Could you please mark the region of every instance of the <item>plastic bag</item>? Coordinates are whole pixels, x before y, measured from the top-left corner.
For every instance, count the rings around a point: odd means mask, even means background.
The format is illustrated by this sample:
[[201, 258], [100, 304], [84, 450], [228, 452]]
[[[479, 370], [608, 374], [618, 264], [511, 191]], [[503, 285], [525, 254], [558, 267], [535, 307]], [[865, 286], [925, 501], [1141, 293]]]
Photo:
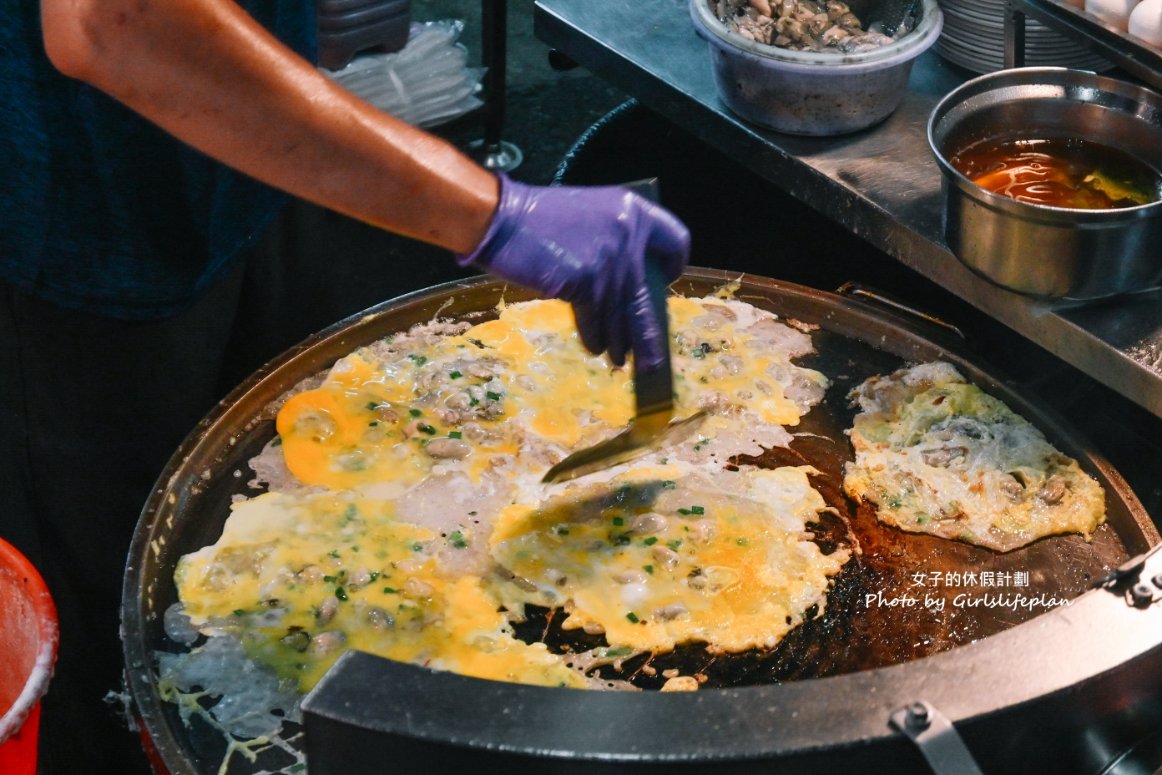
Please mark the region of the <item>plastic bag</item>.
[[337, 71], [320, 70], [349, 91], [379, 108], [415, 126], [427, 127], [445, 123], [483, 105], [479, 97], [484, 69], [467, 67], [468, 52], [458, 41], [464, 26], [461, 20], [444, 20], [433, 22], [411, 24], [408, 44], [398, 52], [360, 55], [347, 66]]

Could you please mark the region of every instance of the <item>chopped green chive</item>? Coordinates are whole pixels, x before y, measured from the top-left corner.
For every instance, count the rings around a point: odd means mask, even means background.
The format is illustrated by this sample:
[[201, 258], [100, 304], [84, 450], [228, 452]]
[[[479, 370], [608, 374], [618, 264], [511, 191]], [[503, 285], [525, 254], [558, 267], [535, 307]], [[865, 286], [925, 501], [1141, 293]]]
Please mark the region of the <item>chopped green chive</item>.
[[338, 550], [333, 550], [329, 552], [328, 551], [328, 556], [334, 559], [338, 559], [340, 555], [339, 554]]
[[634, 624], [638, 623], [640, 620], [635, 613], [631, 611], [626, 614], [626, 619], [630, 622]]
[[604, 657], [618, 657], [627, 656], [633, 653], [632, 647], [619, 647], [617, 648], [609, 648], [604, 651]]
[[274, 438], [271, 444], [272, 447], [277, 447], [282, 445], [282, 440], [280, 436]]
[[372, 571], [369, 575], [369, 581], [372, 582], [376, 581], [380, 577], [381, 573], [378, 571]]
[[426, 424], [420, 424], [417, 429], [421, 432], [427, 435], [435, 435], [437, 431], [433, 426]]
[[409, 411], [410, 416], [415, 417], [419, 417], [423, 414], [421, 410], [412, 407]]
[[379, 402], [372, 401], [367, 404], [366, 407], [369, 411], [376, 411], [380, 406]]
[[453, 439], [462, 439], [462, 432], [458, 431], [450, 431], [448, 434], [448, 438]]
[[677, 486], [675, 481], [671, 480], [666, 480], [661, 483], [662, 488], [666, 490], [674, 490]]
[[233, 611], [233, 615], [239, 617], [243, 616], [245, 613], [244, 609], [236, 609]]
[[491, 391], [487, 391], [486, 396], [489, 400], [494, 401], [498, 401], [502, 399], [502, 394]]
[[348, 595], [346, 591], [343, 587], [337, 587], [335, 591], [335, 597], [341, 601], [348, 601]]
[[423, 547], [421, 543], [416, 542], [416, 543], [411, 544], [410, 549], [416, 552], [422, 551]]
[[624, 526], [624, 519], [621, 517], [614, 517], [612, 520], [612, 524], [615, 526]]
[[326, 583], [333, 583], [337, 581], [337, 577], [330, 575], [323, 576], [323, 581]]
[[449, 372], [449, 377], [453, 379], [458, 379], [463, 376], [462, 372], [456, 370], [452, 370], [454, 371]]
[[648, 574], [653, 575], [654, 571], [654, 567], [652, 564], [648, 564], [643, 566], [643, 570]]
[[382, 591], [386, 594], [397, 594], [398, 590], [394, 588], [390, 587], [384, 587]]
[[705, 511], [703, 506], [695, 505], [688, 508], [680, 508], [677, 510], [680, 515], [704, 515]]
[[568, 535], [570, 531], [568, 528], [558, 526], [555, 530], [556, 534], [560, 536]]
[[423, 355], [411, 354], [408, 357], [418, 366], [424, 365], [427, 361], [427, 357]]
[[468, 544], [464, 538], [462, 532], [457, 530], [449, 534], [448, 538], [453, 547], [459, 549], [466, 548]]
[[679, 538], [674, 540], [668, 541], [666, 545], [673, 551], [677, 551], [680, 546], [682, 542]]
[[650, 536], [643, 540], [643, 543], [647, 546], [651, 546], [658, 542], [658, 538], [655, 536]]
[[369, 427], [375, 427], [379, 425], [379, 421], [372, 421], [368, 423]]

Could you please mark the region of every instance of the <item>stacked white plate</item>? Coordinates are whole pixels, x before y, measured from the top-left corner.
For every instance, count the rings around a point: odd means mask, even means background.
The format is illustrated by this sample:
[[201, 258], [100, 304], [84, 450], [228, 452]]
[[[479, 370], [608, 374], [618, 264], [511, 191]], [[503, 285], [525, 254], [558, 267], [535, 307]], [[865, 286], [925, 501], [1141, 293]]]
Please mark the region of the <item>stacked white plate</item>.
[[[977, 73], [987, 73], [1004, 68], [1004, 16], [1006, 9], [1005, 0], [938, 0], [944, 15], [943, 31], [933, 48], [939, 55], [953, 63]], [[1098, 71], [1109, 70], [1113, 65], [1086, 47], [1052, 30], [1035, 20], [1027, 18], [1025, 37], [1025, 65], [1030, 66], [1059, 66]]]

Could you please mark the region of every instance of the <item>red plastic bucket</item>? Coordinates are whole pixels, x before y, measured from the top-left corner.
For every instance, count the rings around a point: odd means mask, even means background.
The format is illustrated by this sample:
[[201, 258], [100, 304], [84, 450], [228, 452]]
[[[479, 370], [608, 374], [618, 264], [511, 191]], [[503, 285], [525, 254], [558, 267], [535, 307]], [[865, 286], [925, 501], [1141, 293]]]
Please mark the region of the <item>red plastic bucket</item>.
[[36, 770], [39, 703], [48, 687], [57, 652], [58, 626], [55, 606], [42, 579], [30, 562], [11, 545], [0, 539], [0, 773], [7, 775], [34, 775]]

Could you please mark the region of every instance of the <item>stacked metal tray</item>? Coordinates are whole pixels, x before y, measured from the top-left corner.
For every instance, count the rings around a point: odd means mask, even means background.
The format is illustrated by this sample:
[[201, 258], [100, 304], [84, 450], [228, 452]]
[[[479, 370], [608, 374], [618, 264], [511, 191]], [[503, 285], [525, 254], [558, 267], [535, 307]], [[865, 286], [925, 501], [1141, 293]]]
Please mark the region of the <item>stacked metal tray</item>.
[[[933, 48], [942, 58], [976, 73], [992, 72], [1004, 68], [1004, 15], [1006, 11], [1006, 0], [940, 0], [939, 4], [944, 14], [944, 30]], [[1089, 47], [1061, 34], [1033, 19], [1027, 23], [1025, 37], [1025, 61], [1028, 66], [1060, 66], [1098, 71], [1108, 70], [1112, 67], [1111, 63], [1092, 51]]]

